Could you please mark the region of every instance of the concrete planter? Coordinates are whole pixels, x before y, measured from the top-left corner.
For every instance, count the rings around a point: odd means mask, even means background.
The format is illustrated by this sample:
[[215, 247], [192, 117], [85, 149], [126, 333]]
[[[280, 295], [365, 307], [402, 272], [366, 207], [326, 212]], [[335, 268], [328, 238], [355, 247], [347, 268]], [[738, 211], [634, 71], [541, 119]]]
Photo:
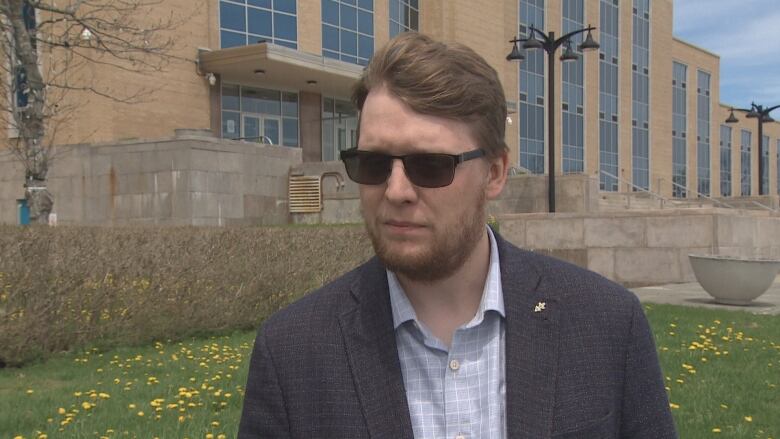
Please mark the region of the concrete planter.
[[780, 268], [780, 260], [738, 258], [734, 257], [699, 255], [689, 254], [689, 258], [695, 277], [700, 284], [717, 302], [732, 305], [746, 305], [767, 291], [772, 284]]

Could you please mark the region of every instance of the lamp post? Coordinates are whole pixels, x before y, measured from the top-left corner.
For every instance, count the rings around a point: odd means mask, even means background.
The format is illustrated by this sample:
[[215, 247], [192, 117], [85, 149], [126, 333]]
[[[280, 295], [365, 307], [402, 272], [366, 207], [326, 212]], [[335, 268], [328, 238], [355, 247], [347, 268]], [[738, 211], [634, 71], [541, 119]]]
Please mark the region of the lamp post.
[[[548, 169], [548, 200], [549, 212], [555, 213], [555, 129], [554, 123], [555, 109], [554, 103], [555, 95], [555, 64], [554, 55], [559, 46], [565, 45], [565, 50], [559, 60], [564, 61], [578, 60], [579, 56], [572, 48], [571, 38], [575, 35], [588, 31], [585, 41], [577, 47], [582, 51], [600, 48], [599, 44], [593, 39], [591, 31], [597, 29], [589, 25], [588, 27], [570, 32], [556, 39], [553, 31], [546, 33], [531, 26], [529, 38], [515, 38], [509, 41], [513, 46], [512, 50], [506, 58], [508, 61], [521, 60], [525, 59], [525, 55], [518, 47], [518, 43], [523, 42], [522, 49], [543, 49], [548, 55]], [[539, 35], [541, 40], [537, 39], [534, 35]]]
[[734, 114], [734, 110], [743, 111], [747, 113], [746, 118], [756, 118], [758, 121], [758, 178], [759, 182], [758, 187], [758, 191], [759, 195], [765, 195], [763, 192], [763, 179], [764, 171], [761, 165], [763, 158], [763, 122], [771, 122], [775, 120], [768, 114], [772, 111], [780, 107], [780, 105], [776, 105], [771, 107], [765, 107], [751, 102], [751, 109], [734, 108], [730, 108], [730, 116], [724, 121], [730, 125], [739, 121]]

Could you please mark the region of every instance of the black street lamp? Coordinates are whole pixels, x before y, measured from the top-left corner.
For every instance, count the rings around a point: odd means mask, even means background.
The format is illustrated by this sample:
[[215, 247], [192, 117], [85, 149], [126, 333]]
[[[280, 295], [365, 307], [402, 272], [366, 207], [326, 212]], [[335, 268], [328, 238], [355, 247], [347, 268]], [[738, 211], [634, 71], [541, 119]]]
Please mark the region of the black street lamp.
[[751, 109], [731, 108], [730, 110], [730, 114], [725, 122], [731, 124], [736, 123], [739, 121], [734, 114], [734, 110], [743, 111], [747, 113], [746, 118], [754, 118], [758, 119], [758, 181], [759, 179], [758, 189], [759, 195], [765, 195], [763, 192], [763, 180], [764, 170], [761, 164], [763, 159], [763, 122], [772, 122], [775, 120], [768, 114], [772, 111], [780, 107], [780, 105], [776, 105], [771, 107], [764, 107], [751, 102]]
[[[548, 161], [548, 200], [549, 212], [555, 213], [555, 130], [554, 122], [555, 110], [554, 102], [555, 94], [555, 64], [554, 55], [559, 46], [565, 45], [564, 54], [559, 59], [564, 62], [578, 59], [579, 55], [572, 49], [571, 37], [580, 33], [588, 32], [585, 40], [577, 47], [582, 51], [600, 48], [599, 44], [593, 39], [591, 31], [597, 29], [589, 25], [588, 27], [570, 32], [557, 39], [552, 31], [546, 34], [532, 26], [530, 28], [530, 34], [528, 38], [515, 38], [509, 41], [513, 46], [511, 53], [505, 58], [509, 61], [526, 59], [523, 53], [518, 47], [518, 43], [523, 42], [522, 49], [543, 49], [548, 55]], [[540, 42], [533, 34], [538, 34], [541, 38]]]

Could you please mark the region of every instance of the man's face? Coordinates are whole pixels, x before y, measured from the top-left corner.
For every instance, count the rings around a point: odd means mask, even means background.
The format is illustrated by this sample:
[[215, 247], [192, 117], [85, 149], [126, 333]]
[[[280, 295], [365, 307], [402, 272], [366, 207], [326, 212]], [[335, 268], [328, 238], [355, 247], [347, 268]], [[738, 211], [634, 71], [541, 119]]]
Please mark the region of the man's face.
[[[505, 153], [497, 159], [477, 158], [457, 165], [453, 184], [438, 188], [424, 188], [412, 184], [405, 174], [401, 160], [394, 160], [391, 174], [385, 183], [377, 185], [360, 185], [362, 214], [376, 253], [388, 269], [414, 280], [430, 282], [449, 276], [462, 266], [481, 238], [485, 238], [485, 202], [497, 196], [503, 187], [506, 178], [507, 158]], [[361, 113], [359, 149], [395, 155], [426, 152], [433, 153], [459, 154], [479, 148], [466, 124], [443, 118], [415, 113], [400, 100], [381, 87], [370, 91]]]

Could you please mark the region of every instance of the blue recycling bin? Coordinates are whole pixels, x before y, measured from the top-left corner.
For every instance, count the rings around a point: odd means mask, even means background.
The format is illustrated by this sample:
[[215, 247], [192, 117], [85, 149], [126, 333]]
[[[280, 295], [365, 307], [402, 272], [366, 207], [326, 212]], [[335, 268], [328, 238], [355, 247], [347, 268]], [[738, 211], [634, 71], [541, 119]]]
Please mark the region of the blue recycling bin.
[[28, 204], [26, 199], [18, 199], [17, 201], [19, 224], [22, 225], [30, 225], [30, 212]]

